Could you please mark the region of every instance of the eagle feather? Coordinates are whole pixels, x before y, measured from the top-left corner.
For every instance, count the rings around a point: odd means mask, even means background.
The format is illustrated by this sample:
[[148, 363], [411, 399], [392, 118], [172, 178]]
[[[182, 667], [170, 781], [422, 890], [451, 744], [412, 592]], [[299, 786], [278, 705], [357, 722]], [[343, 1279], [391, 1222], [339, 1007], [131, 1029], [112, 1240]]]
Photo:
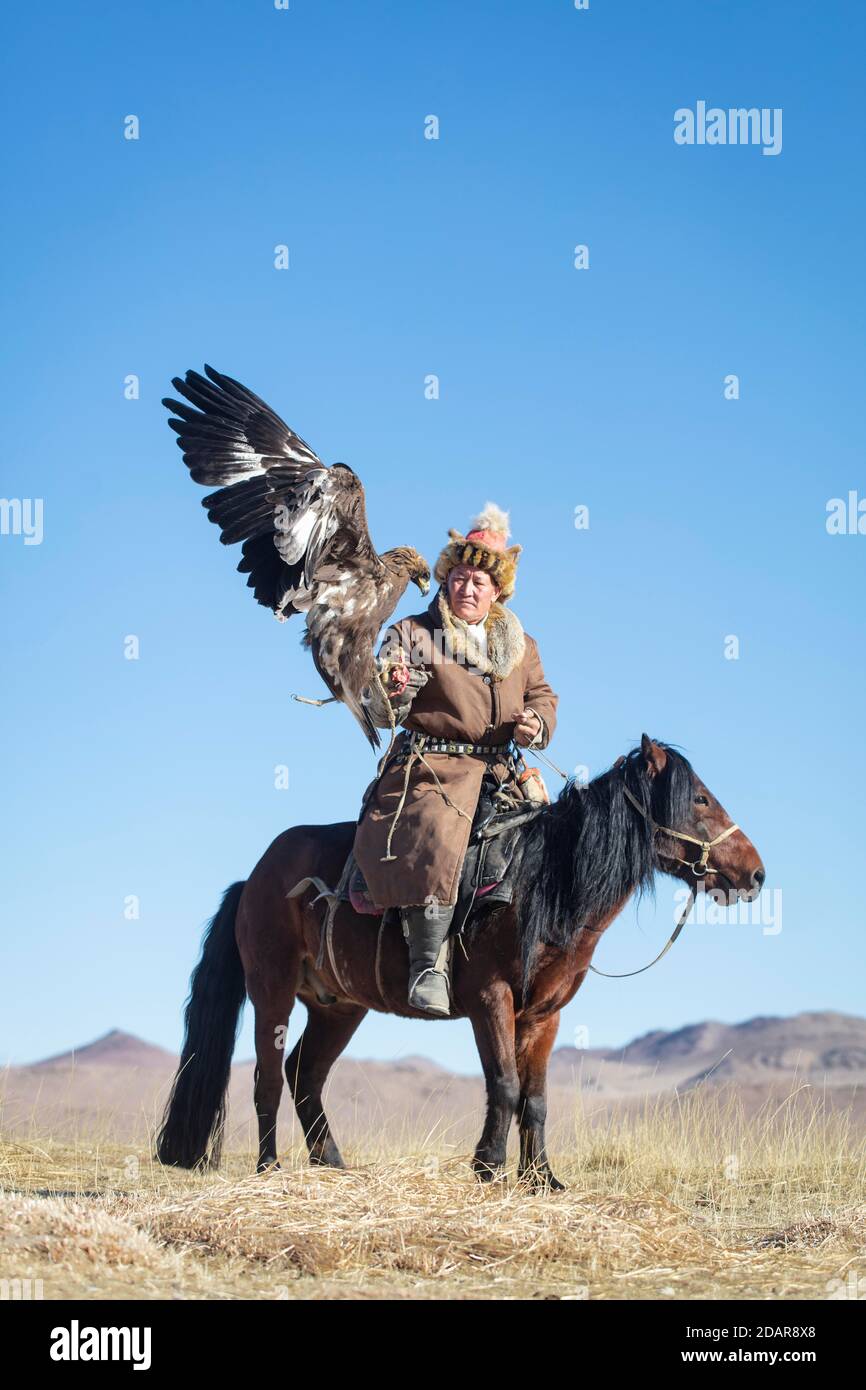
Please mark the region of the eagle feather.
[[342, 462], [329, 466], [262, 400], [237, 381], [205, 365], [205, 376], [191, 370], [171, 382], [184, 401], [165, 398], [163, 403], [173, 414], [169, 422], [194, 482], [218, 489], [202, 499], [209, 518], [220, 528], [220, 540], [227, 545], [243, 542], [239, 567], [259, 604], [269, 607], [282, 622], [298, 612], [307, 614], [303, 641], [331, 694], [351, 710], [374, 749], [381, 743], [364, 699], [364, 690], [376, 680], [374, 646], [382, 626], [390, 619], [410, 579], [426, 594], [431, 574], [425, 559], [410, 547], [398, 547], [378, 555], [368, 532], [363, 486], [354, 471]]

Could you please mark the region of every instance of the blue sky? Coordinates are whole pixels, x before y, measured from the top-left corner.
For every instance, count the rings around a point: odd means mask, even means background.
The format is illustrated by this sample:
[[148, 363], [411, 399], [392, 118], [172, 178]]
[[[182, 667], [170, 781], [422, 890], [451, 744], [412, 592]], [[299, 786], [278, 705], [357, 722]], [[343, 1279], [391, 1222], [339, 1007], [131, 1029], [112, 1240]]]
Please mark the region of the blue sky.
[[[322, 693], [299, 633], [256, 606], [201, 507], [159, 405], [172, 376], [208, 361], [261, 393], [327, 461], [346, 460], [363, 477], [375, 543], [412, 543], [429, 557], [490, 497], [509, 510], [523, 552], [513, 609], [536, 638], [561, 711], [550, 754], [561, 767], [603, 770], [646, 731], [679, 745], [760, 849], [783, 910], [782, 931], [751, 925], [690, 926], [659, 967], [628, 982], [591, 978], [563, 1014], [560, 1044], [584, 1027], [593, 1047], [697, 1020], [862, 1007], [863, 536], [828, 536], [826, 502], [866, 488], [863, 460], [863, 133], [858, 74], [866, 17], [856, 4], [636, 4], [441, 0], [436, 4], [292, 2], [173, 4], [29, 7], [8, 20], [4, 171], [5, 438], [3, 496], [44, 499], [43, 543], [1, 535], [5, 673], [2, 1060], [26, 1062], [121, 1027], [173, 1049], [202, 927], [227, 883], [246, 876], [272, 837], [291, 823], [353, 819], [375, 761], [346, 711], [294, 704], [290, 692]], [[425, 1053], [460, 1071], [478, 1070], [471, 1028], [369, 1015], [348, 1051], [359, 1058]], [[783, 109], [783, 151], [674, 144], [674, 111], [697, 104]], [[614, 972], [643, 966], [671, 931], [673, 887], [607, 932], [596, 964]], [[589, 245], [590, 269], [573, 269], [575, 244]], [[236, 1056], [253, 1052], [249, 1009]], [[140, 376], [140, 399], [123, 399], [127, 374]], [[289, 790], [274, 789], [274, 765], [289, 766]], [[289, 245], [290, 269], [272, 267], [278, 243]], [[127, 115], [140, 117], [140, 139], [122, 138]], [[727, 374], [739, 375], [740, 399], [724, 399]], [[439, 375], [440, 399], [424, 399], [427, 374]], [[574, 529], [575, 506], [589, 506], [589, 530]], [[125, 920], [124, 899], [139, 896], [140, 919]], [[429, 114], [439, 116], [440, 139], [423, 138]], [[140, 640], [138, 661], [123, 658], [128, 634]], [[739, 637], [739, 660], [724, 659], [727, 635]]]

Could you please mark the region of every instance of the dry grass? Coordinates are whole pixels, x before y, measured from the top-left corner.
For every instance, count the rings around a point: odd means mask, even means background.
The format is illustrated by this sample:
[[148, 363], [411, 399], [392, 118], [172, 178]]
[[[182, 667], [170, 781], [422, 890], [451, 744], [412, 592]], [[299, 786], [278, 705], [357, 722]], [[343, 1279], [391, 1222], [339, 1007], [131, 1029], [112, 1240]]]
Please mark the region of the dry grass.
[[640, 1114], [624, 1112], [599, 1124], [582, 1113], [549, 1137], [553, 1167], [569, 1188], [560, 1194], [526, 1195], [511, 1183], [481, 1188], [468, 1169], [469, 1153], [448, 1144], [446, 1136], [364, 1137], [344, 1148], [348, 1171], [311, 1169], [300, 1145], [282, 1156], [283, 1171], [255, 1176], [250, 1152], [229, 1152], [220, 1173], [198, 1175], [163, 1169], [148, 1154], [84, 1139], [66, 1145], [36, 1136], [0, 1145], [0, 1278], [43, 1279], [44, 1297], [297, 1298], [735, 1298], [827, 1297], [852, 1272], [866, 1278], [866, 1201], [863, 1147], [843, 1114], [830, 1114], [801, 1095], [746, 1119], [734, 1091], [702, 1089], [683, 1098], [648, 1103]]

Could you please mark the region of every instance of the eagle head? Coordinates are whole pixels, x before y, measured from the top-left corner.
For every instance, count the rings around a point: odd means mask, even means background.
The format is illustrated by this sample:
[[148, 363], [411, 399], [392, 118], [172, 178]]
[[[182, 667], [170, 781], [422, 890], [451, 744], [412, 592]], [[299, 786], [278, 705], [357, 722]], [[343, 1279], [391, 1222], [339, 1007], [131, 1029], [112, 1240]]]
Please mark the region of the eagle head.
[[422, 594], [427, 595], [430, 586], [431, 572], [427, 561], [414, 548], [401, 546], [385, 552], [379, 557], [396, 581], [401, 582], [404, 587], [410, 581], [416, 584]]
[[422, 595], [427, 595], [430, 587], [431, 571], [424, 557], [412, 550], [411, 555], [413, 564], [410, 570], [410, 578], [418, 587]]

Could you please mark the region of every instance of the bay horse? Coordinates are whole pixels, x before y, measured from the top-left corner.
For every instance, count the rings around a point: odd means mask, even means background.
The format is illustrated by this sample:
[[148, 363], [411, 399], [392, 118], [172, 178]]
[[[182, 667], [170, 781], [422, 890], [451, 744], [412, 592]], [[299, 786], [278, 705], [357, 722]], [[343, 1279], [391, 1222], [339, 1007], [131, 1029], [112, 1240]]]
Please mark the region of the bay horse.
[[[559, 796], [523, 829], [513, 868], [515, 886], [512, 903], [477, 903], [466, 927], [467, 954], [453, 952], [452, 1017], [467, 1017], [472, 1025], [486, 1083], [487, 1115], [471, 1164], [480, 1181], [504, 1177], [507, 1135], [516, 1116], [519, 1130], [518, 1183], [529, 1191], [563, 1189], [551, 1169], [545, 1148], [546, 1074], [562, 1010], [583, 983], [600, 938], [634, 893], [648, 890], [659, 870], [728, 900], [756, 898], [766, 877], [760, 856], [681, 753], [644, 735], [639, 746], [585, 786], [569, 779]], [[437, 1022], [407, 1003], [408, 952], [400, 926], [379, 927], [379, 919], [338, 903], [331, 937], [340, 980], [325, 956], [316, 989], [308, 970], [319, 954], [322, 909], [313, 905], [314, 888], [287, 896], [303, 878], [336, 884], [353, 844], [355, 822], [296, 826], [275, 838], [246, 881], [231, 885], [207, 928], [185, 1007], [185, 1039], [155, 1148], [160, 1162], [189, 1168], [218, 1166], [224, 1132], [226, 1091], [244, 997], [254, 1005], [256, 1059], [254, 1097], [259, 1129], [258, 1172], [277, 1166], [276, 1123], [284, 1070], [313, 1164], [345, 1168], [323, 1109], [322, 1092], [331, 1068], [370, 1009]], [[297, 997], [307, 1006], [307, 1022], [302, 1036], [284, 1063], [284, 1042], [288, 1021]], [[321, 983], [338, 998], [332, 1003], [320, 1002]]]

